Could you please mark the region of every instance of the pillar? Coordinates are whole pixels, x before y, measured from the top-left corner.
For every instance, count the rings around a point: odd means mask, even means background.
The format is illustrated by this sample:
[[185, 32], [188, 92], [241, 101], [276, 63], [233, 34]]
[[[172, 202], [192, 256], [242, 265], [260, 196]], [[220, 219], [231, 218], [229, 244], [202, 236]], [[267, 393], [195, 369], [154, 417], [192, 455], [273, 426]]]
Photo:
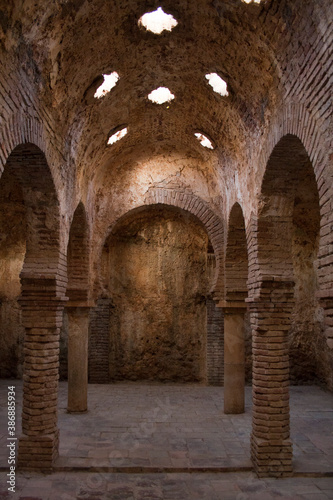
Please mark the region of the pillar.
[[68, 379], [68, 402], [67, 411], [80, 413], [87, 411], [88, 370], [88, 344], [89, 316], [90, 306], [76, 306], [74, 307], [69, 304], [66, 308], [68, 315]]
[[239, 414], [245, 412], [245, 349], [244, 326], [244, 315], [247, 307], [241, 303], [231, 303], [226, 302], [223, 307], [224, 315], [224, 413], [229, 414]]
[[251, 442], [251, 450], [254, 467], [258, 476], [283, 477], [292, 475], [292, 445], [290, 437], [289, 382], [289, 355], [288, 334], [290, 327], [293, 304], [293, 283], [264, 283], [262, 297], [250, 301], [251, 323], [252, 327], [253, 373], [253, 420]]
[[50, 471], [58, 455], [59, 439], [59, 434], [57, 426], [57, 408], [59, 365], [59, 339], [64, 299], [56, 296], [54, 292], [57, 286], [55, 279], [37, 279], [22, 278], [23, 293], [20, 301], [22, 312], [22, 321], [25, 328], [24, 351], [23, 399], [22, 416], [22, 434], [19, 439], [18, 446], [18, 465], [19, 469]]

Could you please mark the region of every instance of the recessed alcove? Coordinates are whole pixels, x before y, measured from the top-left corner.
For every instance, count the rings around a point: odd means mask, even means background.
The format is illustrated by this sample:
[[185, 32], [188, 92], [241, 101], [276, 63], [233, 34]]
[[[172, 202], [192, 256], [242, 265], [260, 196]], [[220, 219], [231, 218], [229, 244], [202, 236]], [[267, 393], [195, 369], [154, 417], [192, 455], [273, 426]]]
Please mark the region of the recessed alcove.
[[148, 208], [134, 214], [126, 219], [113, 230], [104, 247], [103, 264], [104, 297], [109, 293], [110, 305], [110, 327], [109, 368], [110, 380], [139, 380], [201, 382], [206, 381], [206, 298], [210, 284], [208, 279], [207, 256], [208, 237], [202, 225], [191, 215], [172, 208]]

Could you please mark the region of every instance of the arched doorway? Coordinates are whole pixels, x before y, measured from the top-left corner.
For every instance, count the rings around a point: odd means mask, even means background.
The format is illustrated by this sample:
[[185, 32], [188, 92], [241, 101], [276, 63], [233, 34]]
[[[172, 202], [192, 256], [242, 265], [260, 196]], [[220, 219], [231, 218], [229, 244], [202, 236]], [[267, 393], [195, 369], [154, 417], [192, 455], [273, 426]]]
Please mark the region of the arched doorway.
[[207, 251], [209, 238], [203, 225], [191, 214], [177, 208], [156, 205], [133, 211], [116, 224], [106, 242], [103, 254], [103, 272], [101, 296], [110, 302], [109, 331], [110, 350], [109, 367], [109, 380], [142, 380], [198, 382], [207, 381], [206, 341], [207, 337], [206, 297], [211, 286], [208, 278], [207, 265]]
[[[258, 475], [289, 476], [292, 472], [292, 444], [290, 438], [289, 388], [290, 374], [298, 378], [302, 372], [305, 377], [312, 356], [316, 358], [312, 345], [321, 343], [322, 332], [316, 321], [318, 305], [316, 298], [316, 262], [318, 246], [320, 218], [318, 190], [311, 162], [303, 144], [295, 135], [285, 135], [274, 148], [268, 162], [262, 185], [257, 225], [257, 261], [252, 260], [251, 281], [251, 319], [253, 334], [253, 413], [252, 456]], [[315, 369], [321, 371], [318, 356]], [[306, 348], [295, 347], [304, 343]]]
[[67, 251], [67, 268], [68, 282], [66, 294], [68, 298], [64, 313], [64, 325], [62, 339], [62, 350], [67, 358], [68, 386], [68, 403], [67, 408], [69, 412], [85, 412], [88, 406], [87, 397], [88, 373], [88, 344], [89, 314], [91, 305], [89, 301], [89, 283], [90, 279], [89, 258], [89, 228], [84, 205], [81, 201], [75, 210], [70, 230]]
[[244, 412], [245, 404], [245, 329], [244, 317], [247, 307], [245, 301], [247, 297], [248, 259], [245, 225], [242, 209], [239, 203], [235, 203], [230, 212], [226, 250], [225, 269], [225, 288], [224, 317], [225, 343], [224, 370], [225, 374], [224, 379], [224, 409], [225, 413], [235, 414]]
[[[7, 223], [2, 223], [2, 230], [10, 243], [7, 264], [5, 258], [5, 264], [11, 271], [8, 277], [11, 289], [15, 290], [15, 301], [19, 290], [18, 274], [20, 270], [21, 294], [19, 299], [22, 321], [16, 325], [19, 330], [24, 327], [23, 403], [22, 418], [22, 434], [19, 440], [18, 465], [22, 468], [50, 469], [58, 453], [57, 407], [59, 354], [59, 332], [62, 319], [63, 300], [66, 284], [66, 263], [59, 249], [59, 205], [53, 181], [44, 153], [34, 144], [28, 143], [16, 147], [9, 155], [1, 181], [1, 205], [5, 206], [8, 214]], [[16, 244], [18, 253], [13, 261], [11, 250]], [[21, 224], [23, 230], [19, 238], [14, 238]], [[22, 338], [19, 332], [18, 341]], [[17, 217], [23, 215], [22, 220]]]

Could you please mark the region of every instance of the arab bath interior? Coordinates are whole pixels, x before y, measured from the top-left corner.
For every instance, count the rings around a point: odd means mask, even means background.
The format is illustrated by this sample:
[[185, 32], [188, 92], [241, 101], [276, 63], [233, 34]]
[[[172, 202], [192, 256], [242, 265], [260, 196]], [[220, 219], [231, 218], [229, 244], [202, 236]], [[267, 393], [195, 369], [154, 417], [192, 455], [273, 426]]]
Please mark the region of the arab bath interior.
[[[186, 391], [218, 394], [219, 415], [232, 423], [248, 417], [250, 429], [244, 438], [249, 451], [249, 468], [258, 478], [292, 476], [295, 471], [295, 442], [291, 433], [293, 390], [318, 390], [333, 410], [333, 145], [332, 82], [333, 6], [331, 0], [81, 0], [18, 0], [0, 2], [0, 373], [4, 386], [16, 384], [21, 401], [17, 408], [17, 470], [54, 472], [67, 442], [60, 422], [94, 422], [95, 414], [90, 402], [89, 391], [126, 397], [127, 390]], [[59, 411], [59, 386], [66, 392], [66, 400]], [[106, 409], [110, 415], [117, 410], [115, 401]], [[332, 440], [332, 425], [327, 427], [327, 438]], [[131, 412], [131, 400], [121, 402]], [[210, 469], [219, 464], [211, 456]]]

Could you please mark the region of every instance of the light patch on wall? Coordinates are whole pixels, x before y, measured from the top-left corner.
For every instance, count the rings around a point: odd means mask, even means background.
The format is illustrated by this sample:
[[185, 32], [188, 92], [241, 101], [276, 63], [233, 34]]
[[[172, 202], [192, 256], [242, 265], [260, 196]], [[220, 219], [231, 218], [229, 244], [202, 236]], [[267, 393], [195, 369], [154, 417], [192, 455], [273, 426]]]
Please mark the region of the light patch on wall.
[[208, 137], [203, 134], [199, 132], [198, 132], [194, 134], [195, 136], [203, 147], [210, 149], [214, 149], [213, 143], [212, 142]]
[[228, 96], [229, 94], [227, 90], [227, 83], [216, 73], [209, 73], [211, 74], [206, 74], [205, 76], [208, 81], [209, 85], [213, 88], [214, 91], [222, 96]]
[[109, 145], [111, 145], [118, 141], [126, 135], [128, 131], [127, 127], [125, 127], [118, 130], [111, 135], [110, 136], [107, 143]]
[[178, 23], [171, 14], [166, 14], [160, 6], [156, 11], [150, 12], [145, 14], [139, 19], [138, 24], [144, 26], [148, 30], [156, 34], [160, 34], [163, 30], [171, 31]]
[[158, 104], [162, 104], [166, 102], [171, 102], [175, 97], [170, 91], [168, 88], [164, 87], [159, 87], [151, 92], [148, 96], [148, 99], [152, 102]]
[[109, 74], [103, 74], [104, 80], [103, 84], [97, 89], [94, 95], [95, 98], [100, 98], [105, 96], [116, 84], [119, 79], [119, 76], [117, 72], [113, 72]]

